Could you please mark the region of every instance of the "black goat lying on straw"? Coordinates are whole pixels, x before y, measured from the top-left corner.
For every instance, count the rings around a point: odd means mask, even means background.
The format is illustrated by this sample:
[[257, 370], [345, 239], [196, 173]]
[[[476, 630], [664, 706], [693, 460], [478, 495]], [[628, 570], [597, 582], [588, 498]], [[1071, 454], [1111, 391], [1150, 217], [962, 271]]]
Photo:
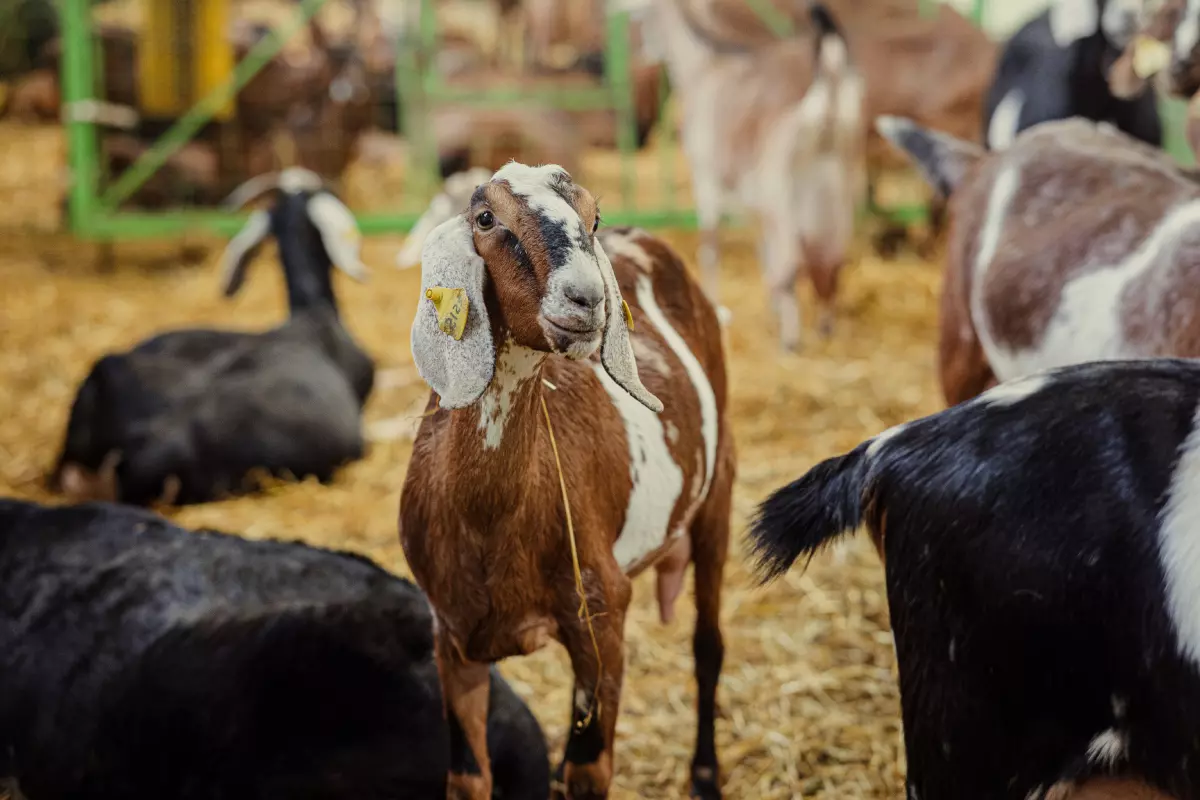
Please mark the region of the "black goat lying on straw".
[[1183, 800], [1200, 797], [1200, 362], [1165, 360], [1090, 363], [1006, 382], [970, 401], [882, 433], [844, 455], [823, 462], [764, 502], [750, 536], [770, 577], [864, 523], [885, 563], [889, 606], [899, 668], [910, 800], [1037, 800], [1069, 797], [1074, 787], [1101, 776], [1129, 777]]
[[[433, 653], [432, 616], [419, 589], [359, 556], [286, 542], [254, 541], [211, 531], [190, 532], [142, 509], [102, 503], [53, 508], [0, 499], [0, 788], [7, 777], [31, 800], [281, 798], [360, 800], [445, 797], [450, 741]], [[544, 800], [550, 791], [547, 749], [538, 722], [497, 672], [492, 671], [488, 735], [497, 775], [497, 797]]]
[[274, 475], [331, 479], [339, 465], [363, 457], [361, 410], [374, 382], [374, 364], [340, 323], [331, 278], [332, 265], [359, 280], [366, 274], [358, 256], [359, 237], [353, 216], [313, 172], [293, 169], [251, 180], [231, 196], [230, 203], [239, 206], [266, 190], [277, 189], [272, 208], [255, 212], [226, 249], [223, 288], [228, 297], [241, 288], [248, 265], [269, 233], [277, 239], [287, 286], [291, 318], [277, 328], [261, 333], [199, 329], [178, 330], [154, 336], [125, 353], [107, 355], [96, 362], [74, 399], [61, 455], [51, 477], [51, 485], [76, 500], [101, 499], [145, 506], [155, 502], [199, 503], [252, 490], [248, 476], [257, 469]]

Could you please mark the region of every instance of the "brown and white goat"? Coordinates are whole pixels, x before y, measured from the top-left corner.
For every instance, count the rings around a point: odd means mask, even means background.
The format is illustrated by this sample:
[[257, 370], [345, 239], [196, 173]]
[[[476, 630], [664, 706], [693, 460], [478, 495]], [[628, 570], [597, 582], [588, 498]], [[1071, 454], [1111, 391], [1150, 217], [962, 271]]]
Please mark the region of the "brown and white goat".
[[722, 213], [737, 206], [753, 211], [761, 223], [759, 258], [778, 323], [781, 345], [795, 349], [801, 338], [799, 308], [795, 295], [795, 278], [806, 269], [822, 308], [820, 330], [827, 335], [831, 330], [838, 277], [852, 239], [855, 213], [862, 193], [865, 84], [851, 60], [845, 40], [829, 12], [819, 3], [811, 4], [814, 36], [785, 39], [751, 49], [714, 38], [685, 0], [662, 0], [649, 12], [663, 42], [669, 74], [682, 95], [682, 143], [690, 165], [694, 196], [702, 237], [698, 256], [707, 291], [714, 300], [719, 294], [719, 229]]
[[[475, 190], [468, 209], [432, 231], [422, 252], [422, 291], [458, 297], [439, 310], [423, 293], [413, 325], [413, 354], [419, 373], [434, 389], [413, 450], [401, 499], [400, 533], [407, 560], [435, 610], [439, 662], [455, 736], [450, 796], [487, 799], [491, 782], [485, 736], [489, 662], [535, 651], [554, 638], [567, 648], [575, 677], [571, 726], [562, 769], [567, 798], [603, 798], [609, 791], [624, 661], [623, 627], [634, 576], [652, 566], [657, 570], [660, 614], [670, 622], [688, 562], [694, 563], [697, 616], [694, 641], [699, 723], [691, 777], [695, 797], [720, 797], [714, 737], [715, 695], [723, 654], [719, 617], [722, 573], [727, 552], [735, 455], [725, 414], [727, 386], [719, 323], [714, 309], [679, 257], [665, 243], [638, 229], [597, 230], [599, 216], [595, 199], [558, 166], [531, 167], [514, 162]], [[572, 524], [594, 640], [580, 610], [572, 564]]]
[[882, 133], [915, 160], [933, 186], [949, 196], [952, 218], [942, 297], [939, 373], [946, 402], [958, 404], [992, 385], [1046, 368], [1106, 359], [1200, 356], [1200, 290], [1195, 289], [1200, 253], [1200, 182], [1180, 170], [1168, 155], [1104, 124], [1078, 118], [1039, 124], [1021, 132], [1005, 151], [990, 152], [947, 135], [922, 129], [907, 120], [885, 117], [877, 122]]

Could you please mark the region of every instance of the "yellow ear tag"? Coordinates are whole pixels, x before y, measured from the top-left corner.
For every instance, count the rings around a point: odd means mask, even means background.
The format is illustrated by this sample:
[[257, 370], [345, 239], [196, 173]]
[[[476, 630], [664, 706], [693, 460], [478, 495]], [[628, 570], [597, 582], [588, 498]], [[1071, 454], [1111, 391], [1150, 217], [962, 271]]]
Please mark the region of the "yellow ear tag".
[[464, 332], [468, 314], [469, 302], [464, 288], [457, 288], [431, 287], [425, 291], [425, 297], [433, 301], [438, 320], [439, 329], [456, 340], [460, 340]]
[[1169, 65], [1171, 58], [1171, 51], [1168, 45], [1150, 36], [1143, 34], [1138, 36], [1133, 45], [1132, 65], [1134, 73], [1137, 77], [1144, 80], [1160, 72]]
[[623, 312], [626, 325], [630, 331], [634, 331], [634, 322], [631, 310], [627, 303], [622, 299]]

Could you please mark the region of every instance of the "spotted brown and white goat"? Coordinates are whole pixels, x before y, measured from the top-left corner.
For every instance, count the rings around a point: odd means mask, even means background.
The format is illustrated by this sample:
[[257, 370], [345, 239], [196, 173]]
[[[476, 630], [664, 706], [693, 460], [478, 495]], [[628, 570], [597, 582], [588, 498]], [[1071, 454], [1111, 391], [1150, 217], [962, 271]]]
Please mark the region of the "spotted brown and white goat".
[[1200, 317], [1194, 313], [1200, 294], [1195, 287], [1200, 254], [1200, 182], [1178, 168], [1169, 156], [1104, 124], [1078, 119], [1042, 123], [1021, 133], [1006, 150], [987, 153], [979, 147], [896, 118], [880, 118], [880, 130], [915, 160], [934, 187], [950, 195], [953, 215], [942, 296], [939, 366], [943, 394], [950, 405], [972, 397], [991, 385], [1046, 368], [1102, 359], [1200, 356]]
[[[457, 305], [444, 314], [423, 294], [413, 325], [413, 353], [418, 370], [434, 391], [419, 431], [401, 497], [400, 532], [408, 562], [436, 611], [439, 659], [451, 718], [460, 730], [450, 776], [456, 797], [485, 798], [491, 781], [485, 735], [488, 662], [535, 651], [554, 638], [568, 650], [575, 677], [571, 728], [561, 771], [567, 797], [605, 798], [609, 790], [624, 660], [623, 627], [634, 575], [655, 567], [661, 616], [670, 622], [688, 562], [694, 563], [697, 618], [694, 638], [699, 724], [691, 778], [696, 797], [720, 797], [714, 737], [715, 693], [724, 653], [719, 620], [721, 581], [728, 545], [735, 448], [726, 418], [726, 374], [717, 314], [678, 256], [665, 243], [635, 228], [597, 230], [600, 217], [594, 197], [558, 166], [531, 167], [513, 162], [475, 190], [467, 211], [441, 224], [427, 239], [422, 252], [422, 292], [459, 294]], [[580, 619], [571, 543], [575, 541], [591, 623]]]
[[908, 800], [1196, 799], [1200, 790], [1200, 362], [1182, 359], [1147, 359], [1138, 361], [1096, 362], [1046, 371], [1000, 385], [970, 401], [884, 432], [846, 453], [821, 463], [764, 502], [750, 534], [766, 576], [773, 576], [864, 524], [884, 562], [891, 625], [897, 654], [906, 755]]
[[752, 48], [717, 37], [688, 5], [691, 0], [663, 0], [645, 12], [647, 23], [661, 36], [669, 74], [682, 99], [682, 144], [691, 166], [694, 198], [702, 234], [699, 257], [706, 290], [715, 300], [719, 282], [719, 225], [723, 213], [741, 208], [753, 212], [760, 221], [759, 255], [783, 347], [795, 348], [801, 340], [800, 314], [795, 295], [795, 279], [806, 270], [822, 307], [820, 329], [825, 336], [831, 331], [838, 278], [852, 240], [856, 208], [865, 196], [865, 125], [863, 116], [866, 88], [833, 15], [820, 3], [811, 3], [812, 33]]

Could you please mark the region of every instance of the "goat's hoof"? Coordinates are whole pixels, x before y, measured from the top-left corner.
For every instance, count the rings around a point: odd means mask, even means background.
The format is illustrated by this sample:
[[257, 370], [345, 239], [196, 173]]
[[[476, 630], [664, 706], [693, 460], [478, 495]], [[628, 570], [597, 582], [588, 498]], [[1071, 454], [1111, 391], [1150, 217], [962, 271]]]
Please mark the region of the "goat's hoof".
[[733, 312], [726, 306], [722, 305], [718, 305], [716, 309], [717, 316], [719, 323], [723, 326], [729, 325], [733, 318]]
[[715, 767], [693, 766], [689, 793], [689, 797], [701, 800], [721, 800], [722, 796], [717, 780], [717, 771]]

